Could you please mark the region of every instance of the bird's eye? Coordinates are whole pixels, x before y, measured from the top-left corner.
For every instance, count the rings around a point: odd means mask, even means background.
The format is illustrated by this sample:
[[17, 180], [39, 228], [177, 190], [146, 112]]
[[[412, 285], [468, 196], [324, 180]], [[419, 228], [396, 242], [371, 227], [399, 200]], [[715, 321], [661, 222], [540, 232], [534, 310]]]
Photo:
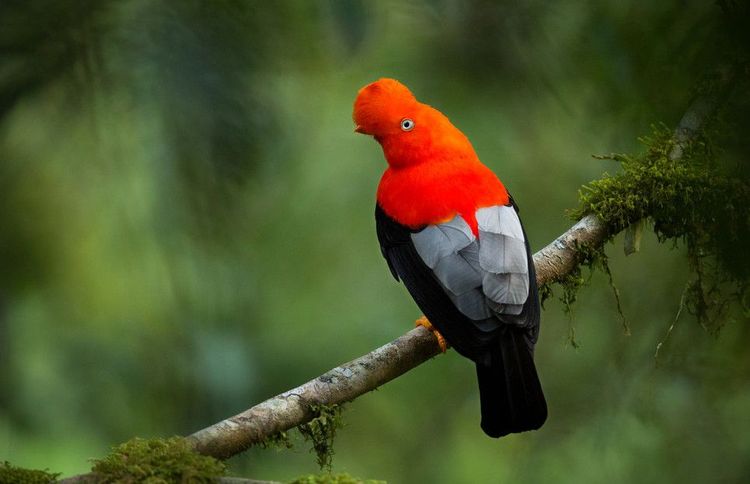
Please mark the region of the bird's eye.
[[413, 129], [415, 125], [414, 121], [408, 118], [404, 118], [401, 122], [400, 126], [403, 131], [409, 131]]

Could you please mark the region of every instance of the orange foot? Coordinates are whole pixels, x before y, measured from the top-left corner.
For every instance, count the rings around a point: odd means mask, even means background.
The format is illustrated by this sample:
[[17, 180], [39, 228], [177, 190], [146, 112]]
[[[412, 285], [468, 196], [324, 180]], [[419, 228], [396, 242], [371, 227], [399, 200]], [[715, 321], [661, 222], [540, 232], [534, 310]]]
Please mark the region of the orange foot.
[[449, 346], [446, 340], [434, 327], [424, 315], [415, 321], [415, 327], [422, 326], [434, 334], [443, 353], [446, 352]]

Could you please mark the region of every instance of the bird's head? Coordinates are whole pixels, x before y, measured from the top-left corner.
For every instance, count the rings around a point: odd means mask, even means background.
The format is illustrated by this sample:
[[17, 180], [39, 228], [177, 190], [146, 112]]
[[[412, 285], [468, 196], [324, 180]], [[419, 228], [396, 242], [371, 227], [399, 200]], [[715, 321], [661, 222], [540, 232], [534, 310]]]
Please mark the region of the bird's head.
[[420, 105], [408, 88], [395, 79], [382, 78], [360, 89], [354, 104], [353, 118], [356, 125], [355, 132], [374, 136], [378, 140], [387, 136], [391, 136], [411, 131], [415, 129]]
[[354, 103], [353, 117], [356, 132], [373, 136], [383, 147], [387, 161], [392, 166], [402, 166], [447, 156], [456, 151], [474, 152], [466, 138], [442, 113], [428, 105], [419, 102], [405, 85], [394, 79], [382, 78], [361, 88]]

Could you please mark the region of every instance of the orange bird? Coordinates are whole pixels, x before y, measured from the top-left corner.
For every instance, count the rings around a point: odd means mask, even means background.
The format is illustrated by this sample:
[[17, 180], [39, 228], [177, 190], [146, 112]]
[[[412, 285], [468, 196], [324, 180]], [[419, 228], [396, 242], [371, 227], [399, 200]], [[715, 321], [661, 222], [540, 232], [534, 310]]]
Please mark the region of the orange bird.
[[496, 175], [479, 160], [469, 140], [439, 111], [416, 100], [408, 88], [396, 80], [384, 78], [363, 87], [355, 100], [353, 117], [356, 132], [372, 136], [381, 146], [388, 164], [377, 190], [376, 219], [377, 233], [382, 252], [394, 277], [401, 280], [425, 316], [416, 322], [435, 333], [443, 350], [447, 349], [446, 340], [462, 355], [474, 361], [478, 379], [481, 408], [481, 427], [488, 436], [497, 437], [540, 428], [547, 418], [547, 407], [532, 356], [540, 328], [540, 308], [533, 260], [516, 204]]

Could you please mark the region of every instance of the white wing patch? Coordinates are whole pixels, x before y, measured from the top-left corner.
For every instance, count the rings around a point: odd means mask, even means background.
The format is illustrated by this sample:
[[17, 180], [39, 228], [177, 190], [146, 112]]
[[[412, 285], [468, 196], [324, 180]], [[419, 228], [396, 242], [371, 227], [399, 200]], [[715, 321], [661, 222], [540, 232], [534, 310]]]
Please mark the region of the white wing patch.
[[479, 209], [476, 213], [479, 232], [480, 246], [480, 264], [485, 270], [495, 273], [507, 273], [524, 274], [528, 273], [527, 257], [524, 238], [519, 218], [513, 207], [497, 206]]
[[519, 314], [529, 294], [528, 261], [522, 227], [515, 209], [511, 206], [494, 206], [480, 209], [476, 213], [480, 244], [479, 254], [480, 266], [485, 272], [483, 279], [483, 290], [490, 300], [502, 306], [497, 312], [509, 314]]
[[478, 241], [465, 220], [458, 215], [448, 222], [429, 226], [411, 236], [417, 252], [428, 267], [433, 270], [434, 274], [458, 309], [469, 318], [476, 321], [490, 318], [493, 313], [519, 315], [529, 294], [528, 263], [522, 228], [514, 208], [507, 206], [495, 206], [479, 209], [476, 213], [479, 236]]

